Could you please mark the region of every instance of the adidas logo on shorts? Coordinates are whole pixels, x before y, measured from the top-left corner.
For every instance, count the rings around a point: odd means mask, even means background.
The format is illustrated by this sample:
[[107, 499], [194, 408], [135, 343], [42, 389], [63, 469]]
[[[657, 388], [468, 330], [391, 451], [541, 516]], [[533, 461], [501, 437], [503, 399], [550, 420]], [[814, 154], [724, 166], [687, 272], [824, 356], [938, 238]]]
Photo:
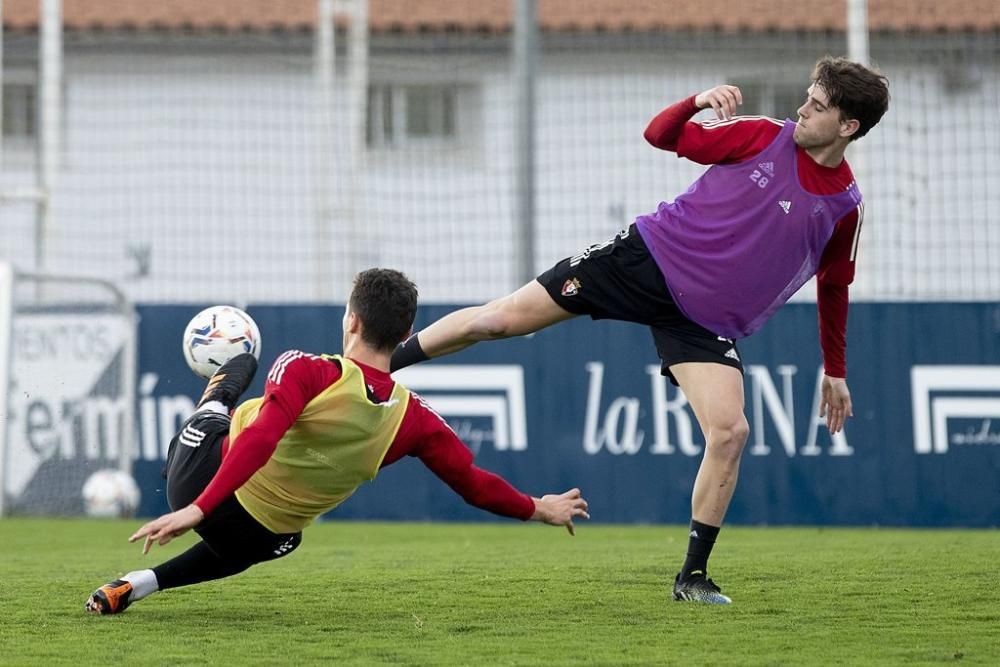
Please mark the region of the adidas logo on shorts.
[[196, 448], [201, 445], [206, 435], [205, 432], [188, 425], [181, 432], [178, 437], [178, 441], [182, 444], [189, 447]]
[[178, 436], [178, 441], [182, 444], [189, 447], [196, 448], [200, 446], [206, 436], [206, 433], [187, 424]]

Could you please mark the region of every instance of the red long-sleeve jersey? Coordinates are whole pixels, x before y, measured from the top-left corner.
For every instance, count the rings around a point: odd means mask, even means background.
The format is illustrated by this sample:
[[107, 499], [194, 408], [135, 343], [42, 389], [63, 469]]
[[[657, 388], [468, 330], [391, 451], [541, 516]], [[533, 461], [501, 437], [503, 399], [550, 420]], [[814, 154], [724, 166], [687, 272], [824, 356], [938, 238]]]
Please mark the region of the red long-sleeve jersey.
[[[770, 144], [781, 130], [781, 122], [758, 116], [735, 117], [729, 120], [699, 122], [689, 121], [699, 110], [694, 103], [694, 95], [663, 110], [649, 123], [644, 136], [650, 144], [701, 164], [721, 164], [742, 162], [755, 156]], [[838, 221], [833, 234], [824, 251], [817, 274], [817, 304], [821, 347], [823, 352], [825, 373], [831, 377], [846, 378], [846, 334], [849, 286], [854, 277], [857, 246], [863, 215], [863, 204]], [[798, 177], [803, 187], [812, 194], [829, 195], [844, 191], [855, 179], [846, 161], [832, 168], [817, 164], [802, 148], [798, 148]]]
[[[279, 441], [309, 402], [341, 377], [341, 366], [328, 359], [294, 350], [285, 353], [276, 360], [267, 377], [263, 403], [256, 419], [238, 435], [238, 441], [224, 447], [224, 458], [216, 475], [194, 503], [207, 515], [266, 463], [276, 449]], [[412, 391], [411, 398], [402, 422], [380, 466], [385, 467], [408, 455], [417, 457], [433, 472], [470, 504], [499, 515], [526, 520], [534, 514], [534, 502], [531, 497], [517, 490], [500, 476], [474, 466], [472, 454], [443, 419]], [[389, 399], [394, 383], [388, 373], [353, 360], [362, 370], [369, 393], [377, 402]]]

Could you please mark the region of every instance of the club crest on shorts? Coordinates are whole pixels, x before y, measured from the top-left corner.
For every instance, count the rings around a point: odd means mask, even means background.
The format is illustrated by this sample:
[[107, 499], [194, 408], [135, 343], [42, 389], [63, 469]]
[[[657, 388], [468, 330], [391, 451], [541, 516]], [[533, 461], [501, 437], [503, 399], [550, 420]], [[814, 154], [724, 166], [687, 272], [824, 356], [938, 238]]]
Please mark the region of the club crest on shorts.
[[561, 295], [569, 297], [574, 296], [578, 294], [581, 288], [581, 284], [578, 278], [574, 278], [567, 279], [561, 289]]

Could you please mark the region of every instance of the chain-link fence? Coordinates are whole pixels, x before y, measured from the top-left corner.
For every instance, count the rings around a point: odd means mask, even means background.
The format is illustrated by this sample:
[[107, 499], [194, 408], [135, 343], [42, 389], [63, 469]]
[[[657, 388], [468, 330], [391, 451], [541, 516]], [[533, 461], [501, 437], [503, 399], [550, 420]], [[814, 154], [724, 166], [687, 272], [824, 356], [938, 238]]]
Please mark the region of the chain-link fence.
[[[480, 301], [506, 292], [518, 284], [512, 35], [504, 32], [375, 33], [370, 36], [366, 90], [348, 91], [348, 52], [338, 32], [337, 73], [330, 106], [323, 112], [318, 93], [313, 32], [65, 32], [61, 162], [45, 227], [39, 232], [33, 204], [0, 204], [0, 258], [34, 271], [38, 244], [43, 243], [45, 270], [96, 276], [120, 283], [133, 300], [144, 302], [301, 302], [344, 299], [353, 271], [371, 265], [395, 266], [411, 274], [428, 302]], [[843, 33], [757, 32], [544, 32], [537, 66], [535, 267], [538, 271], [611, 233], [683, 191], [704, 168], [650, 147], [641, 137], [647, 122], [666, 105], [720, 82], [738, 83], [747, 97], [742, 113], [793, 116], [816, 58], [847, 51]], [[1000, 166], [1000, 133], [991, 112], [1000, 106], [1000, 40], [996, 32], [940, 33], [873, 33], [870, 57], [890, 79], [892, 106], [880, 125], [848, 152], [867, 202], [854, 300], [980, 300], [1000, 297]], [[4, 151], [0, 190], [31, 184], [34, 170], [32, 77], [36, 70], [37, 35], [11, 32], [5, 37]], [[363, 159], [350, 154], [347, 103], [363, 98], [366, 114]], [[808, 286], [797, 298], [813, 298]]]

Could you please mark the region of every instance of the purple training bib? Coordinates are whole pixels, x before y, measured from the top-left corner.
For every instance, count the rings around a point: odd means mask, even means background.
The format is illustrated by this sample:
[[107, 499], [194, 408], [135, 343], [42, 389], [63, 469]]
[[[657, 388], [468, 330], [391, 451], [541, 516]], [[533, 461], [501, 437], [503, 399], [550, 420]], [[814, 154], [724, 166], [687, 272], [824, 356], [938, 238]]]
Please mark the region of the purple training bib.
[[797, 154], [793, 134], [796, 123], [788, 119], [774, 141], [754, 158], [737, 164], [711, 166], [688, 190], [670, 203], [662, 202], [654, 213], [636, 218], [637, 228], [663, 274], [679, 309], [690, 319], [721, 336], [735, 339], [751, 335], [816, 272], [824, 249], [832, 235], [837, 221], [863, 201], [854, 181], [844, 192], [832, 195], [812, 195], [800, 185], [797, 174]]

